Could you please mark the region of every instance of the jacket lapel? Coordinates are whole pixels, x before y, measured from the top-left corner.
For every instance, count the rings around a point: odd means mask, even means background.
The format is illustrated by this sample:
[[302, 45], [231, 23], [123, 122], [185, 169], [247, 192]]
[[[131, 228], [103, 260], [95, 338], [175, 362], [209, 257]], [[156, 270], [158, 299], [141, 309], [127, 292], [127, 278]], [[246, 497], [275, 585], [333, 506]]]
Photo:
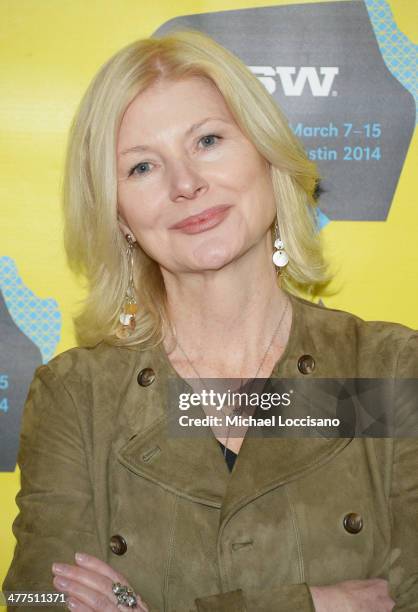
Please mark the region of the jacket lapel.
[[219, 446], [212, 433], [206, 437], [192, 438], [182, 438], [170, 436], [168, 418], [165, 416], [159, 420], [146, 433], [138, 433], [119, 449], [117, 453], [118, 460], [126, 467], [135, 473], [184, 498], [212, 507], [220, 508], [225, 495], [230, 477], [229, 471]]
[[205, 505], [221, 509], [221, 523], [225, 523], [239, 509], [267, 492], [309, 473], [317, 469], [337, 455], [351, 442], [351, 438], [311, 438], [307, 439], [277, 438], [245, 438], [235, 464], [234, 471], [230, 473], [217, 441], [211, 431], [206, 437], [192, 438], [176, 438], [169, 435], [167, 415], [159, 419], [145, 432], [134, 434], [117, 452], [118, 460], [127, 468], [138, 475], [180, 496]]
[[262, 438], [246, 437], [243, 443], [235, 464], [222, 506], [220, 522], [224, 525], [236, 511], [265, 493], [307, 474], [317, 469], [338, 454], [352, 441], [348, 438], [334, 438], [330, 439], [320, 438]]
[[[169, 379], [183, 386], [183, 390], [192, 390], [178, 375], [172, 367], [160, 346], [140, 353], [136, 352], [135, 363], [131, 378], [131, 388], [125, 395], [126, 401], [123, 409], [124, 419], [129, 425], [122, 440], [116, 445], [115, 450], [118, 461], [127, 468], [139, 476], [145, 478], [178, 495], [199, 503], [220, 508], [230, 479], [230, 474], [220, 448], [211, 430], [208, 429], [205, 436], [193, 437], [181, 437], [173, 434], [173, 429], [170, 425], [173, 419], [178, 417], [178, 411], [170, 409], [168, 398]], [[138, 374], [145, 368], [151, 368], [155, 374], [155, 382], [145, 387], [137, 383]], [[200, 416], [204, 416], [203, 409]]]

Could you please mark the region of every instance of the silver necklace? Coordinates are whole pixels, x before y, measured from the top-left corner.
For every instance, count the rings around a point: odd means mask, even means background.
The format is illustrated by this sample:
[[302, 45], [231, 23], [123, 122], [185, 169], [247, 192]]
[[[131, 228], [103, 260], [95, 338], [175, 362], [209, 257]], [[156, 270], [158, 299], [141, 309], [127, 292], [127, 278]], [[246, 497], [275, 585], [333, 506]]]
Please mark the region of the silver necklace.
[[[290, 302], [289, 298], [286, 298], [286, 305], [282, 313], [279, 321], [272, 336], [268, 346], [259, 365], [256, 373], [251, 382], [253, 383], [265, 362], [266, 358], [274, 340], [278, 332], [288, 308]], [[203, 380], [199, 373], [189, 358], [179, 342], [177, 336], [175, 329], [174, 330], [174, 336], [176, 340], [176, 344], [180, 349], [187, 361], [192, 370], [194, 371], [205, 389], [205, 385]], [[224, 447], [224, 457], [226, 457], [231, 425], [228, 425], [227, 435]], [[235, 414], [241, 414], [242, 410], [238, 412], [235, 407], [232, 412]], [[224, 413], [225, 417], [227, 415], [221, 407], [221, 411]], [[241, 383], [239, 390], [242, 386], [242, 378]], [[251, 391], [252, 386], [250, 386]]]

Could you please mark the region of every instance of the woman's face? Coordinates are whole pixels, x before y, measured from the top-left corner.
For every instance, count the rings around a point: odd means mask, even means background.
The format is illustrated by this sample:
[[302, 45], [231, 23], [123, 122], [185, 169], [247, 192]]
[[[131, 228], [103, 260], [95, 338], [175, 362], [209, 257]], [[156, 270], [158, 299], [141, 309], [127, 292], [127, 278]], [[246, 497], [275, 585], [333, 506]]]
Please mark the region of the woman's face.
[[191, 77], [178, 81], [160, 81], [138, 95], [128, 107], [122, 120], [117, 147], [118, 169], [118, 199], [120, 226], [124, 233], [131, 232], [145, 251], [165, 269], [176, 272], [219, 269], [250, 250], [264, 240], [275, 215], [275, 207], [269, 165], [240, 130], [216, 86], [205, 78]]

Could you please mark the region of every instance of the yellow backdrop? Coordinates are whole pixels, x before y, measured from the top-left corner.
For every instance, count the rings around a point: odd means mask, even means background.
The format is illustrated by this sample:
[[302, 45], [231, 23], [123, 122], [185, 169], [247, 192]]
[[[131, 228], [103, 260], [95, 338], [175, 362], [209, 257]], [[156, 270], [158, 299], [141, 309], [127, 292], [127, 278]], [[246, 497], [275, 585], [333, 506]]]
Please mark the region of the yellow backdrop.
[[[75, 346], [71, 318], [82, 293], [67, 269], [62, 246], [60, 208], [59, 204], [65, 146], [68, 128], [77, 104], [94, 73], [111, 54], [133, 40], [150, 35], [166, 21], [180, 15], [254, 7], [267, 5], [266, 0], [187, 0], [148, 2], [133, 0], [39, 0], [3, 0], [0, 6], [1, 37], [2, 41], [0, 123], [2, 145], [0, 149], [2, 227], [0, 255], [14, 259], [24, 284], [42, 299], [53, 297], [58, 303], [62, 318], [62, 332], [56, 354]], [[397, 321], [412, 327], [418, 327], [416, 271], [418, 267], [417, 231], [418, 210], [417, 199], [418, 138], [415, 129], [387, 222], [331, 222], [322, 230], [328, 255], [335, 262], [338, 272], [335, 282], [340, 291], [332, 298], [327, 298], [325, 305], [351, 311], [366, 319]], [[19, 487], [19, 470], [12, 473], [0, 473], [0, 585], [11, 561], [14, 543], [11, 526], [17, 511], [14, 499]], [[411, 42], [418, 42], [418, 0], [388, 0], [396, 23]], [[300, 4], [301, 0], [287, 0], [270, 4]]]

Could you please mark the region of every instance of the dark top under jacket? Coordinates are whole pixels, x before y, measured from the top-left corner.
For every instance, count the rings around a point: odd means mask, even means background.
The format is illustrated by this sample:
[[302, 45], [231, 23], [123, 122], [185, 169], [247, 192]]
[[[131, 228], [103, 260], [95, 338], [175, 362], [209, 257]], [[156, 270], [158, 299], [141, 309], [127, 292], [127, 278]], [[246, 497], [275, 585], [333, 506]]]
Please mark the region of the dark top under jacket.
[[222, 452], [226, 460], [229, 470], [232, 471], [237, 455], [237, 453], [235, 453], [228, 448], [226, 450], [226, 455], [225, 452], [225, 447], [222, 443], [218, 442], [221, 448]]

